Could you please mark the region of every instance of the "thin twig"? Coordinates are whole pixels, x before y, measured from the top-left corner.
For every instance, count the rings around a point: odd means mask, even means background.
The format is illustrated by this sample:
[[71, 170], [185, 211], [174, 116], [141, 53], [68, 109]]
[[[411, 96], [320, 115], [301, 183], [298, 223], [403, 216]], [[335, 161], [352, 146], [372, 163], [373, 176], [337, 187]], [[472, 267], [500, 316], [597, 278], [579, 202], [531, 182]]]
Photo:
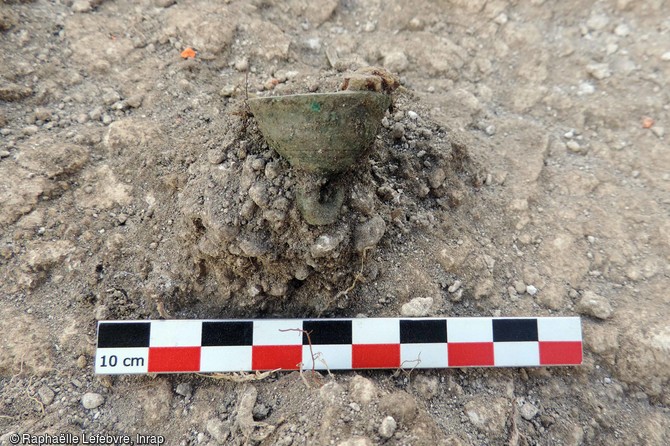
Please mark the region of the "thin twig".
[[316, 373], [315, 372], [315, 356], [313, 350], [313, 348], [310, 335], [311, 335], [312, 331], [308, 331], [301, 329], [296, 328], [292, 328], [290, 329], [279, 329], [280, 332], [285, 332], [294, 331], [299, 332], [306, 335], [308, 342], [310, 353], [310, 355], [312, 359], [312, 374]]
[[45, 408], [43, 403], [38, 399], [30, 395], [28, 395], [30, 399], [31, 399], [37, 403], [40, 407], [40, 411], [43, 415], [45, 412]]
[[334, 376], [331, 371], [325, 359], [323, 356], [322, 352], [317, 352], [314, 357], [320, 361], [324, 366], [329, 376], [334, 379]]
[[[403, 361], [395, 372], [394, 371], [393, 377], [395, 377], [399, 376], [400, 372], [403, 372], [408, 378], [412, 375], [411, 374], [421, 363], [420, 352], [417, 357], [417, 359], [411, 360], [407, 360]], [[414, 366], [408, 371], [407, 371], [402, 367], [407, 363], [414, 363]]]
[[308, 389], [311, 389], [312, 388], [305, 377], [305, 376], [303, 373], [303, 365], [305, 365], [301, 362], [297, 364], [298, 368], [299, 374], [305, 385]]

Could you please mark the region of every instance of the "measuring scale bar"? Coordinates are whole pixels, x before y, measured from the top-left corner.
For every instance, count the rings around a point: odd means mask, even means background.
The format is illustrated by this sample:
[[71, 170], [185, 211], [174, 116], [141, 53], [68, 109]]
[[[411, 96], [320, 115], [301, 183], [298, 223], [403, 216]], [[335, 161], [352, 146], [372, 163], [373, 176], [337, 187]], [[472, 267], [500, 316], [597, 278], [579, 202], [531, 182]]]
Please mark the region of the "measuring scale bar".
[[95, 367], [96, 374], [122, 374], [259, 371], [270, 370], [326, 369], [333, 370], [488, 367], [572, 366], [582, 364], [582, 339], [580, 317], [496, 318], [457, 317], [453, 318], [386, 318], [210, 320], [99, 321]]

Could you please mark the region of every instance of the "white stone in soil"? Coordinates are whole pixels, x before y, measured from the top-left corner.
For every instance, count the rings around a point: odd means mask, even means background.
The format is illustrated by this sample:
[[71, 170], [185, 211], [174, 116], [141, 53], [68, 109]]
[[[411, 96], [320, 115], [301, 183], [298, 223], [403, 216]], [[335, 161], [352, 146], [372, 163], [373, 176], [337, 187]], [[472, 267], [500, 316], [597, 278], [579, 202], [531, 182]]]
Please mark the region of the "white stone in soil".
[[409, 302], [405, 304], [401, 307], [401, 315], [407, 317], [422, 317], [428, 315], [432, 307], [434, 301], [432, 297], [418, 297], [413, 299]]
[[381, 437], [385, 439], [390, 439], [396, 431], [397, 424], [394, 418], [390, 416], [386, 416], [379, 426], [378, 432]]
[[520, 407], [519, 412], [522, 418], [529, 421], [531, 420], [538, 414], [539, 410], [537, 407], [532, 404], [528, 402], [526, 402]]
[[606, 298], [591, 291], [585, 291], [576, 308], [577, 311], [581, 314], [592, 316], [601, 319], [609, 319], [611, 316], [613, 311], [609, 302]]
[[104, 398], [101, 394], [88, 392], [90, 393], [84, 394], [81, 400], [83, 405], [85, 409], [94, 409], [100, 406], [104, 403]]

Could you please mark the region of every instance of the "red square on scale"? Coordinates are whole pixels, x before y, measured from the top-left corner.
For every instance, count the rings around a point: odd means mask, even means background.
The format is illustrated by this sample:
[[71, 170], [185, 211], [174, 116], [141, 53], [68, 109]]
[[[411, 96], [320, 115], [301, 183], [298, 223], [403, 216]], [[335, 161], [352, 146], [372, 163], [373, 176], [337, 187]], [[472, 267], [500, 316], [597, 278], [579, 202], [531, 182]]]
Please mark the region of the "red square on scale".
[[252, 351], [252, 366], [253, 370], [273, 370], [277, 369], [288, 370], [296, 370], [300, 367], [298, 366], [302, 361], [302, 345], [283, 345], [281, 346], [253, 346]]
[[357, 369], [377, 368], [381, 369], [388, 368], [396, 368], [400, 367], [400, 344], [354, 344], [352, 347], [352, 368]]
[[493, 342], [467, 342], [465, 343], [448, 343], [448, 357], [449, 367], [465, 367], [490, 366], [494, 366], [494, 351]]
[[582, 342], [578, 341], [546, 341], [542, 342], [539, 342], [540, 364], [543, 365], [578, 365], [582, 364]]
[[149, 349], [148, 372], [151, 373], [190, 372], [196, 372], [200, 370], [200, 347], [152, 347]]

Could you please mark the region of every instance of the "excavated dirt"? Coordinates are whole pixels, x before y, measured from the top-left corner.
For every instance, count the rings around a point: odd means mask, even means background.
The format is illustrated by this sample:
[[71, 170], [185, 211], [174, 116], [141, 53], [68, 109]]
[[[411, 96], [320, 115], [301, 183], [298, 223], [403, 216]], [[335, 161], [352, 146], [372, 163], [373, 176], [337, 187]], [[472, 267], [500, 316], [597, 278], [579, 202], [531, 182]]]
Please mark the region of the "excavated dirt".
[[[670, 26], [668, 1], [520, 2], [502, 0], [378, 1], [309, 1], [42, 0], [0, 2], [0, 299], [0, 444], [10, 444], [12, 434], [163, 435], [167, 445], [490, 445], [670, 444], [670, 344], [668, 283], [670, 252], [670, 154], [665, 128], [670, 128]], [[400, 316], [582, 316], [585, 345], [584, 366], [566, 368], [343, 372], [321, 375], [281, 373], [246, 383], [191, 375], [102, 377], [92, 374], [96, 321], [106, 319]], [[246, 97], [336, 91], [349, 73], [368, 65], [382, 66], [401, 77], [375, 142], [355, 168], [335, 180], [347, 190], [341, 215], [332, 226], [309, 226], [299, 214], [295, 189], [306, 179], [266, 144], [246, 103]], [[194, 59], [179, 56], [189, 46], [197, 52]]]

